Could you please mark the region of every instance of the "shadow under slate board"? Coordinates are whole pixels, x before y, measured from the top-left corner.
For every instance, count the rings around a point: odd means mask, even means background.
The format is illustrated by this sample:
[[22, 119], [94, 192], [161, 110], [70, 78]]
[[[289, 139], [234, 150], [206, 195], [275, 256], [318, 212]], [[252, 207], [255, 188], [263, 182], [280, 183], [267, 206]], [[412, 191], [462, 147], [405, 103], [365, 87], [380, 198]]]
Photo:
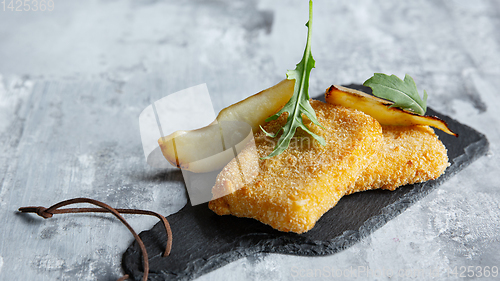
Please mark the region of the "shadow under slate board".
[[[457, 139], [438, 130], [435, 131], [447, 148], [451, 165], [441, 177], [436, 180], [401, 187], [394, 191], [376, 190], [362, 192], [343, 197], [336, 206], [323, 215], [312, 230], [304, 234], [286, 233], [278, 231], [253, 219], [230, 216], [219, 216], [209, 210], [207, 203], [192, 207], [189, 202], [183, 209], [167, 218], [171, 226], [173, 234], [173, 246], [170, 256], [166, 257], [161, 256], [166, 245], [167, 237], [161, 223], [156, 224], [151, 230], [142, 232], [140, 236], [143, 240], [148, 252], [150, 265], [149, 280], [191, 280], [236, 260], [259, 252], [311, 256], [330, 255], [347, 248], [379, 228], [433, 190], [442, 183], [481, 156], [487, 153], [489, 144], [485, 136], [471, 128], [437, 112], [429, 108], [427, 114], [436, 116], [446, 121], [451, 129], [460, 135]], [[143, 274], [142, 255], [135, 241], [123, 254], [122, 265], [125, 271], [133, 280], [140, 280]], [[371, 93], [371, 89], [357, 85], [348, 86]], [[324, 101], [323, 95], [316, 98]]]

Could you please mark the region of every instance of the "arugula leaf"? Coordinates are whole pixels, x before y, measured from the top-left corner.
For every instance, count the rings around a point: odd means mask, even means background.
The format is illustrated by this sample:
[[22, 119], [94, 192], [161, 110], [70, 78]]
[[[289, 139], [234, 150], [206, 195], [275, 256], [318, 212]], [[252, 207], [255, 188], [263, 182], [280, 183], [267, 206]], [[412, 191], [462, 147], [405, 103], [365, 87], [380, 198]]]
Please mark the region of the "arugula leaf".
[[265, 120], [266, 122], [277, 119], [283, 112], [288, 112], [287, 122], [283, 127], [273, 134], [267, 132], [261, 127], [265, 134], [270, 137], [275, 138], [282, 129], [283, 131], [273, 151], [267, 156], [261, 159], [267, 159], [280, 154], [287, 149], [298, 127], [302, 128], [306, 132], [323, 145], [327, 144], [322, 137], [315, 134], [308, 129], [303, 122], [302, 113], [306, 116], [315, 124], [323, 128], [318, 121], [314, 111], [309, 102], [309, 96], [308, 92], [310, 71], [315, 67], [315, 62], [312, 56], [311, 51], [312, 21], [312, 0], [309, 1], [309, 21], [305, 24], [308, 28], [307, 42], [302, 60], [296, 66], [295, 70], [288, 70], [286, 75], [289, 80], [295, 79], [294, 93], [285, 106], [278, 112]]
[[373, 89], [373, 94], [378, 97], [389, 100], [395, 103], [389, 107], [397, 107], [414, 112], [420, 115], [424, 115], [426, 111], [427, 94], [425, 90], [424, 91], [423, 101], [418, 93], [416, 85], [413, 79], [407, 73], [405, 76], [404, 81], [394, 75], [389, 76], [381, 73], [376, 73], [362, 84]]

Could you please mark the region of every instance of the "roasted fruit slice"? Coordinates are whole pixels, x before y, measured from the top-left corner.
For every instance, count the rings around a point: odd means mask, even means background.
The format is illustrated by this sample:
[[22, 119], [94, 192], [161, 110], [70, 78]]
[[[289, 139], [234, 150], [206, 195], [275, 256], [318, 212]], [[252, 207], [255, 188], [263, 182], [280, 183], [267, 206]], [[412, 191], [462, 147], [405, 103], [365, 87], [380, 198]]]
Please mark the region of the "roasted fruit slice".
[[[224, 167], [235, 155], [231, 153], [222, 153], [229, 148], [238, 144], [241, 140], [245, 139], [248, 134], [244, 134], [242, 138], [236, 138], [228, 137], [239, 141], [234, 142], [230, 142], [227, 135], [221, 135], [222, 128], [218, 125], [229, 122], [238, 123], [234, 121], [243, 122], [249, 125], [255, 133], [259, 129], [259, 125], [265, 124], [265, 119], [280, 110], [288, 101], [293, 94], [295, 80], [285, 80], [248, 98], [221, 110], [215, 121], [206, 127], [190, 131], [177, 131], [170, 135], [159, 139], [158, 142], [164, 156], [172, 165], [194, 172], [209, 172]], [[234, 132], [239, 133], [245, 130], [241, 127], [235, 127]]]
[[444, 121], [434, 116], [423, 116], [400, 109], [401, 108], [390, 107], [393, 103], [389, 101], [370, 95], [360, 91], [336, 85], [332, 85], [325, 93], [325, 98], [328, 103], [334, 104], [356, 109], [362, 111], [376, 119], [381, 125], [405, 126], [420, 125], [425, 125], [434, 127], [441, 130], [450, 135], [459, 136], [452, 132]]

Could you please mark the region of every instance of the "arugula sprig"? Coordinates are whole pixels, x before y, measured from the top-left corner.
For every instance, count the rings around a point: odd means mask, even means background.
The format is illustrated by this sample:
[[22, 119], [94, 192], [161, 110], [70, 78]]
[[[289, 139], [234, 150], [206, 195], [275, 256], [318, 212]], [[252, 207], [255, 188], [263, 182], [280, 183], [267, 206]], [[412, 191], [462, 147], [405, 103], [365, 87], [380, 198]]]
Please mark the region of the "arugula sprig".
[[404, 81], [394, 75], [389, 76], [381, 73], [375, 73], [374, 76], [365, 81], [363, 85], [372, 88], [373, 95], [394, 102], [390, 107], [397, 107], [414, 112], [420, 115], [424, 115], [426, 111], [427, 95], [426, 91], [424, 89], [423, 101], [419, 94], [415, 83], [412, 77], [407, 74], [405, 76]]
[[289, 80], [295, 80], [294, 93], [285, 106], [278, 112], [265, 120], [266, 122], [275, 120], [285, 112], [288, 112], [287, 123], [274, 134], [266, 132], [261, 125], [261, 128], [267, 136], [275, 138], [282, 129], [283, 131], [273, 151], [267, 156], [261, 159], [267, 159], [280, 154], [287, 149], [296, 131], [299, 127], [309, 134], [321, 144], [325, 146], [326, 142], [322, 137], [315, 134], [308, 129], [303, 122], [302, 113], [306, 116], [315, 124], [323, 128], [317, 119], [314, 110], [309, 103], [309, 96], [308, 92], [310, 71], [315, 67], [315, 61], [312, 56], [311, 51], [312, 21], [313, 12], [312, 11], [312, 0], [309, 1], [309, 20], [306, 24], [308, 31], [306, 47], [301, 61], [296, 66], [295, 70], [288, 70], [286, 75]]

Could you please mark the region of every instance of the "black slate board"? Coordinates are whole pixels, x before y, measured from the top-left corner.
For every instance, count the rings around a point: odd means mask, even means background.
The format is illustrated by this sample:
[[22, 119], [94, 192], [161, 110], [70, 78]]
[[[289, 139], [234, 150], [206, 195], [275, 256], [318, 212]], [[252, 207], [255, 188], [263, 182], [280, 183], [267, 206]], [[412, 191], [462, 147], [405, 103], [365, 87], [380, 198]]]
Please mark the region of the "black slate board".
[[[437, 116], [446, 121], [451, 129], [460, 135], [457, 139], [438, 130], [435, 131], [447, 148], [451, 165], [441, 177], [433, 181], [405, 186], [393, 191], [375, 190], [358, 193], [343, 197], [336, 206], [323, 215], [312, 230], [304, 234], [286, 233], [280, 232], [253, 219], [217, 215], [208, 209], [207, 203], [192, 207], [189, 202], [183, 209], [167, 218], [171, 225], [173, 234], [173, 246], [170, 256], [163, 258], [161, 254], [165, 247], [167, 238], [161, 223], [156, 224], [153, 228], [140, 234], [147, 248], [150, 264], [149, 280], [191, 280], [240, 258], [261, 252], [311, 256], [316, 256], [333, 254], [347, 248], [368, 235], [405, 210], [414, 203], [428, 194], [442, 183], [488, 151], [489, 143], [484, 135], [467, 126], [436, 112], [429, 108], [427, 114]], [[122, 265], [125, 271], [134, 280], [140, 280], [143, 274], [142, 257], [138, 246], [135, 241], [123, 254]], [[356, 85], [347, 86], [370, 92], [368, 88]], [[317, 98], [324, 101], [324, 96]]]

